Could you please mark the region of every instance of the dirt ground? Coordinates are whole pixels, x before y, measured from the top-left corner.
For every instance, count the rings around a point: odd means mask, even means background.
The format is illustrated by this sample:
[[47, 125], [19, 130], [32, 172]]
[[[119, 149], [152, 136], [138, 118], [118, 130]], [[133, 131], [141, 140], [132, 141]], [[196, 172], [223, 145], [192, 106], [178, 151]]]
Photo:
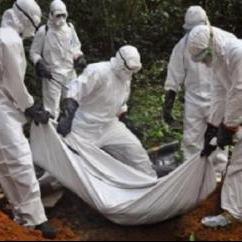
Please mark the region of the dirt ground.
[[[193, 239], [207, 241], [242, 241], [242, 225], [238, 224], [235, 224], [226, 229], [216, 230], [204, 228], [200, 223], [201, 218], [207, 215], [216, 214], [220, 212], [219, 206], [220, 202], [220, 190], [218, 189], [210, 198], [193, 211], [183, 216], [166, 222], [155, 225], [134, 227], [123, 227], [115, 225], [108, 221], [102, 216], [81, 201], [80, 199], [70, 192], [66, 191], [65, 195], [55, 208], [47, 211], [51, 223], [57, 227], [59, 232], [57, 240], [65, 240], [69, 241], [73, 240], [90, 241], [96, 240], [101, 241], [159, 241], [174, 241], [189, 240], [193, 234]], [[0, 241], [7, 240], [13, 241], [20, 240], [30, 241], [35, 240], [39, 241], [44, 240], [38, 232], [25, 229], [17, 225], [3, 213], [9, 213], [5, 205], [1, 204], [1, 210], [5, 212], [0, 214]]]
[[219, 187], [216, 192], [206, 201], [203, 203], [196, 209], [188, 214], [183, 216], [179, 221], [178, 226], [177, 236], [184, 239], [192, 235], [193, 233], [197, 241], [242, 241], [242, 223], [237, 223], [233, 224], [225, 229], [210, 229], [206, 228], [200, 223], [201, 219], [205, 216], [216, 215], [222, 212], [220, 205], [220, 194], [221, 189]]

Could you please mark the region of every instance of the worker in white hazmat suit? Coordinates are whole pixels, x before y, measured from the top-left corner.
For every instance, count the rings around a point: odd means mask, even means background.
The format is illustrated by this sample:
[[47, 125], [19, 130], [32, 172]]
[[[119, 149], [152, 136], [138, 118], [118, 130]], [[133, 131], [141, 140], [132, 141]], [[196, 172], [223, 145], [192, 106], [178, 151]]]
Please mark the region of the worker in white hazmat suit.
[[47, 25], [42, 26], [37, 32], [31, 47], [30, 56], [36, 68], [37, 75], [42, 79], [43, 98], [44, 108], [48, 111], [57, 119], [59, 115], [60, 105], [60, 101], [65, 95], [66, 88], [65, 87], [69, 81], [76, 78], [76, 69], [78, 70], [84, 66], [85, 68], [85, 59], [81, 50], [81, 44], [79, 40], [74, 27], [71, 23], [67, 23], [68, 12], [65, 4], [60, 0], [55, 0], [51, 3], [50, 8], [49, 19]]
[[[178, 43], [173, 50], [169, 63], [167, 77], [165, 84], [166, 96], [163, 111], [164, 120], [170, 125], [174, 120], [172, 115], [172, 111], [177, 93], [179, 92], [182, 85], [185, 87], [185, 99], [184, 124], [184, 135], [182, 147], [185, 160], [189, 160], [197, 154], [201, 154], [204, 143], [204, 134], [206, 132], [211, 102], [211, 97], [213, 78], [213, 70], [200, 63], [195, 63], [192, 59], [187, 47], [187, 43], [190, 31], [195, 27], [201, 25], [208, 25], [209, 21], [205, 10], [199, 6], [192, 6], [188, 8], [185, 17], [185, 22], [184, 27], [186, 34]], [[219, 162], [218, 172], [222, 172], [226, 166], [227, 160], [227, 156], [226, 152], [220, 152], [219, 157], [223, 156]]]
[[[75, 30], [74, 26], [70, 23], [67, 22], [68, 14], [66, 5], [60, 0], [53, 0], [50, 5], [50, 10], [48, 23], [40, 28], [36, 34], [31, 47], [30, 56], [35, 66], [37, 75], [42, 81], [42, 92], [44, 108], [51, 113], [51, 114], [57, 121], [60, 111], [60, 105], [61, 101], [65, 96], [67, 90], [66, 86], [70, 80], [75, 79], [77, 76], [76, 71], [79, 72], [87, 65], [81, 48], [81, 44]], [[61, 197], [63, 192], [59, 191], [61, 187], [58, 182], [46, 172], [39, 180], [42, 190], [47, 190], [43, 187], [47, 187], [52, 195], [53, 190], [58, 192], [54, 195], [58, 198], [52, 198], [55, 204]]]
[[[213, 139], [213, 136], [217, 138], [217, 143], [220, 148], [230, 145], [235, 145], [233, 152], [230, 165], [229, 165], [223, 186], [221, 203], [222, 209], [226, 212], [218, 216], [203, 218], [202, 223], [209, 227], [224, 227], [236, 220], [242, 221], [242, 203], [241, 199], [242, 189], [241, 185], [242, 179], [242, 141], [240, 138], [236, 144], [234, 144], [234, 139], [238, 134], [238, 132], [242, 123], [242, 75], [242, 41], [234, 38], [228, 39], [224, 38], [223, 32], [221, 30], [207, 26], [200, 26], [192, 31], [188, 43], [188, 47], [194, 61], [201, 62], [213, 67], [217, 77], [214, 80], [214, 89], [212, 95], [212, 109], [209, 121], [214, 128], [218, 130], [217, 134], [210, 135], [209, 140]], [[207, 142], [207, 147], [212, 145]]]
[[31, 118], [37, 123], [41, 123], [46, 124], [49, 119], [49, 113], [45, 111], [41, 106], [34, 104], [33, 98], [28, 92], [24, 84], [24, 80], [26, 68], [26, 62], [22, 39], [33, 36], [41, 20], [41, 11], [37, 3], [33, 0], [17, 0], [14, 4], [12, 8], [6, 11], [3, 16], [0, 31], [0, 112], [1, 119], [0, 134], [0, 183], [13, 209], [14, 218], [16, 222], [27, 227], [31, 227], [42, 231], [44, 237], [53, 239], [56, 235], [56, 231], [49, 226], [41, 200], [39, 185], [36, 178], [32, 158], [32, 156], [28, 141], [25, 137], [23, 131], [23, 125], [26, 121], [25, 116]]
[[78, 79], [74, 80], [69, 86], [68, 98], [64, 100], [63, 107], [63, 111], [59, 121], [57, 131], [64, 136], [67, 144], [75, 143], [81, 147], [83, 140], [87, 140], [92, 144], [104, 150], [120, 161], [152, 177], [157, 177], [156, 172], [153, 170], [151, 162], [145, 150], [138, 139], [134, 136], [118, 118], [122, 113], [127, 112], [127, 103], [130, 93], [130, 88], [132, 76], [140, 70], [142, 66], [140, 54], [136, 48], [132, 46], [123, 46], [119, 50], [114, 58], [107, 62], [103, 62], [89, 65]]

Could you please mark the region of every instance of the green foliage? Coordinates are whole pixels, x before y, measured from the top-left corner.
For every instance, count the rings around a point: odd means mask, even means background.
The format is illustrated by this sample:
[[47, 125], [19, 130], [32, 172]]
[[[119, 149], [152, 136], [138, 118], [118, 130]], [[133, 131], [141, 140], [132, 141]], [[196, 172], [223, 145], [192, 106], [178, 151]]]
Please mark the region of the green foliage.
[[[142, 141], [146, 148], [150, 148], [153, 146], [157, 146], [164, 142], [169, 142], [175, 139], [181, 141], [182, 137], [182, 122], [179, 123], [178, 127], [170, 127], [163, 121], [162, 114], [162, 107], [164, 103], [164, 91], [162, 86], [159, 82], [154, 80], [159, 80], [160, 74], [160, 70], [157, 70], [156, 63], [152, 66], [151, 66], [150, 70], [145, 70], [137, 76], [133, 83], [133, 87], [131, 99], [129, 103], [130, 109], [129, 113], [128, 118], [141, 133], [142, 135], [139, 137]], [[182, 120], [183, 107], [183, 103], [177, 101], [174, 110], [174, 115], [177, 120]], [[152, 78], [154, 78], [152, 83], [148, 77], [152, 74], [149, 72], [153, 72]]]
[[[69, 12], [69, 18], [75, 25], [79, 36], [82, 41], [84, 51], [91, 62], [98, 61], [108, 58], [113, 54], [117, 48], [126, 43], [132, 44], [138, 47], [142, 53], [144, 63], [148, 66], [157, 61], [167, 59], [174, 45], [183, 34], [182, 25], [186, 8], [191, 5], [200, 4], [208, 11], [212, 24], [222, 27], [235, 33], [241, 35], [241, 20], [242, 1], [238, 0], [224, 0], [224, 1], [210, 0], [131, 0], [66, 0]], [[43, 10], [43, 22], [45, 23], [48, 17], [49, 5], [52, 0], [39, 0], [38, 2]], [[11, 6], [14, 0], [0, 0], [0, 16], [3, 11]]]

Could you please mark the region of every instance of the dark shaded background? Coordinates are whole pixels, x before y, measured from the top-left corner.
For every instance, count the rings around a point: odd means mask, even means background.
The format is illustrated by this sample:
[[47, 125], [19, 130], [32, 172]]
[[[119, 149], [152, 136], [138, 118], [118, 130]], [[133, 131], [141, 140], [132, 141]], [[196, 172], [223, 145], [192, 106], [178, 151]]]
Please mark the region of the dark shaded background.
[[[80, 38], [83, 44], [83, 49], [91, 62], [109, 58], [120, 45], [127, 43], [135, 45], [141, 50], [144, 63], [148, 65], [156, 60], [166, 58], [177, 40], [182, 36], [183, 32], [182, 27], [185, 10], [189, 5], [199, 4], [206, 9], [211, 20], [212, 24], [233, 32], [241, 37], [242, 31], [241, 25], [242, 23], [242, 0], [208, 0], [186, 0], [117, 0], [66, 0], [70, 16], [70, 19], [75, 25]], [[42, 8], [44, 14], [43, 23], [47, 20], [50, 0], [39, 0], [38, 2]], [[12, 5], [13, 0], [0, 0], [0, 15], [2, 15], [3, 11]]]

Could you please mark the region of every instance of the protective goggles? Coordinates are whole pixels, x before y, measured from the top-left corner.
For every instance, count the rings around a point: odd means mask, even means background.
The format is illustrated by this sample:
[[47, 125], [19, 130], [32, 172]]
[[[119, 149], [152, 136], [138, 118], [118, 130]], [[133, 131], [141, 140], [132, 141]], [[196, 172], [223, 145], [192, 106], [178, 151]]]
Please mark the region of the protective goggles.
[[67, 15], [65, 14], [56, 14], [55, 17], [58, 18], [67, 18]]
[[209, 47], [203, 50], [198, 54], [192, 57], [193, 61], [197, 62], [201, 62], [208, 58], [212, 58], [213, 56], [213, 52], [212, 48]]

